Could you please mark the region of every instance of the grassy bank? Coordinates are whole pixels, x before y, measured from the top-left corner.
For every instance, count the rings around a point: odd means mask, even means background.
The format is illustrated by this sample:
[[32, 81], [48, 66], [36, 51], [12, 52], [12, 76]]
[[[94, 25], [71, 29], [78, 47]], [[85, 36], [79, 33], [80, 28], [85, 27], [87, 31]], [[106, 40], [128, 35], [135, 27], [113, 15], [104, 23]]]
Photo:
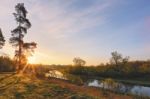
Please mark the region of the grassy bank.
[[[80, 86], [67, 82], [63, 80], [57, 79], [39, 79], [34, 76], [28, 75], [12, 75], [0, 81], [0, 99], [134, 99], [134, 96], [119, 94], [103, 90], [102, 90], [98, 88], [84, 86]], [[8, 76], [8, 74], [0, 74], [2, 76]]]

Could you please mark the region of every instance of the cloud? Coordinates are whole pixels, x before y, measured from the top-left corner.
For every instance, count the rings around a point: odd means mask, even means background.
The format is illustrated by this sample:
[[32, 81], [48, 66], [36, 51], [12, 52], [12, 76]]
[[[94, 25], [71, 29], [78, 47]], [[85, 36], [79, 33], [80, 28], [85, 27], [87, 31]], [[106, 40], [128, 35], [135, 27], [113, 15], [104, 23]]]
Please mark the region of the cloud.
[[[45, 35], [56, 38], [62, 38], [67, 37], [73, 34], [73, 33], [77, 33], [85, 29], [88, 29], [98, 25], [103, 24], [107, 21], [106, 18], [106, 16], [101, 15], [111, 6], [110, 2], [96, 3], [87, 8], [83, 8], [85, 9], [81, 11], [77, 10], [79, 9], [71, 11], [69, 8], [71, 4], [72, 4], [74, 0], [69, 1], [69, 3], [64, 3], [60, 4], [51, 0], [54, 2], [47, 2], [47, 4], [40, 3], [36, 3], [30, 7], [31, 11], [30, 9], [31, 16], [30, 16], [33, 22], [34, 29], [38, 28], [39, 30], [37, 31], [41, 33], [45, 33]], [[83, 7], [79, 8], [82, 9], [82, 8]]]
[[[75, 0], [69, 0], [71, 1], [65, 0], [57, 0], [59, 1], [53, 0], [43, 0], [45, 1], [37, 0], [12, 0], [2, 0], [0, 5], [1, 11], [0, 9], [1, 15], [1, 20], [9, 20], [11, 23], [13, 27], [14, 25], [13, 16], [11, 16], [11, 13], [14, 12], [14, 6], [19, 2], [23, 2], [27, 5], [25, 5], [29, 13], [29, 18], [31, 21], [33, 25], [31, 32], [34, 32], [35, 34], [32, 35], [36, 35], [36, 33], [42, 34], [45, 33], [45, 35], [56, 38], [62, 38], [67, 37], [73, 34], [73, 33], [77, 33], [85, 29], [87, 29], [91, 28], [100, 24], [104, 24], [107, 20], [106, 16], [103, 16], [104, 11], [105, 11], [110, 7], [114, 0], [105, 0], [107, 1], [101, 0], [104, 2], [99, 2], [99, 0], [95, 0], [89, 7], [82, 8], [82, 6], [80, 7], [81, 11], [78, 9], [71, 10], [68, 8], [72, 6], [70, 5], [74, 5], [75, 1], [81, 1]], [[86, 6], [86, 1], [85, 4]], [[38, 28], [38, 32], [37, 30]]]
[[[0, 3], [0, 21], [1, 21], [0, 25], [4, 31], [8, 41], [10, 34], [10, 30], [12, 30], [16, 25], [16, 23], [13, 17], [12, 13], [15, 11], [14, 6], [19, 2], [24, 2], [27, 9], [29, 13], [28, 12], [28, 17], [32, 24], [32, 28], [31, 29], [30, 28], [28, 33], [25, 37], [26, 41], [34, 41], [38, 43], [38, 52], [40, 53], [42, 49], [42, 54], [50, 56], [55, 57], [55, 59], [59, 59], [65, 57], [65, 61], [70, 58], [69, 57], [70, 54], [70, 56], [80, 52], [78, 49], [79, 52], [73, 53], [75, 49], [77, 45], [81, 50], [82, 46], [88, 47], [91, 43], [88, 41], [81, 42], [82, 40], [80, 41], [75, 41], [70, 40], [73, 39], [75, 35], [79, 35], [83, 34], [85, 30], [87, 30], [86, 31], [98, 26], [99, 27], [106, 23], [107, 23], [107, 11], [114, 7], [118, 0], [87, 0], [90, 2], [87, 7], [87, 1], [82, 0], [83, 4], [84, 5], [79, 5], [75, 4], [82, 1], [80, 0], [1, 0]], [[12, 49], [9, 45], [8, 47], [6, 47], [7, 52]], [[51, 51], [52, 53], [48, 53], [48, 51]], [[78, 42], [78, 44], [75, 44], [75, 42]], [[42, 56], [41, 54], [39, 55], [38, 53], [38, 56]], [[58, 54], [51, 54], [53, 53], [57, 53]], [[47, 51], [45, 53], [45, 50], [49, 50]], [[69, 55], [66, 55], [68, 52]], [[72, 47], [73, 43], [74, 47]]]

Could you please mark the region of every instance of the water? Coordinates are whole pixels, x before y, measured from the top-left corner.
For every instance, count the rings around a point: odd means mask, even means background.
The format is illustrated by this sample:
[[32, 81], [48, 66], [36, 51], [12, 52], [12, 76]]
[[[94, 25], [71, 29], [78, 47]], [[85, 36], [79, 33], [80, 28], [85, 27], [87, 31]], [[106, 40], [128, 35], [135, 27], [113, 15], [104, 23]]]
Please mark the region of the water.
[[130, 85], [117, 82], [118, 86], [117, 84], [117, 87], [110, 86], [107, 82], [103, 83], [102, 81], [94, 80], [89, 82], [88, 81], [88, 86], [101, 87], [99, 88], [109, 89], [113, 91], [115, 91], [123, 93], [130, 93], [135, 95], [146, 96], [150, 96], [150, 87], [141, 86], [137, 85]]
[[[88, 86], [100, 87], [101, 88], [108, 89], [114, 91], [123, 93], [127, 94], [131, 94], [143, 96], [150, 96], [150, 87], [148, 87], [136, 85], [122, 84], [124, 83], [117, 82], [112, 79], [107, 80], [103, 81], [97, 80], [96, 79], [91, 81], [86, 82]], [[62, 73], [59, 71], [56, 70], [52, 70], [45, 74], [46, 77], [51, 77], [63, 79], [67, 80], [66, 79], [68, 78], [64, 77], [63, 73]]]
[[45, 77], [52, 77], [62, 79], [66, 79], [66, 77], [64, 77], [63, 73], [59, 72], [61, 71], [56, 70], [52, 70], [45, 74]]

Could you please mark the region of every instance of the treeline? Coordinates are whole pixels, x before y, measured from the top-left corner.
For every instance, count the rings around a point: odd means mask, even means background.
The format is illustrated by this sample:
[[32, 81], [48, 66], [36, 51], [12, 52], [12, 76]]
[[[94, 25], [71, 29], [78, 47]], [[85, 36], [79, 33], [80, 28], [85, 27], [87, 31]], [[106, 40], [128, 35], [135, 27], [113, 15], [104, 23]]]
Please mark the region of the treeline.
[[97, 77], [107, 77], [122, 78], [120, 77], [128, 78], [139, 77], [143, 77], [150, 76], [150, 61], [131, 61], [133, 62], [129, 62], [126, 64], [121, 64], [117, 67], [114, 65], [110, 64], [95, 66], [96, 67], [92, 66], [71, 66], [66, 69], [66, 72], [70, 74], [79, 75], [90, 77], [92, 76]]
[[[67, 66], [69, 67], [65, 69], [65, 72], [71, 74], [75, 75], [79, 75], [89, 77], [107, 77], [120, 78], [124, 77], [122, 78], [134, 78], [143, 77], [148, 78], [148, 75], [150, 78], [150, 61], [129, 61], [129, 57], [128, 56], [124, 57], [116, 51], [111, 53], [112, 56], [109, 63], [103, 64], [96, 66], [84, 66], [83, 63], [83, 59], [77, 58], [74, 60], [78, 60], [78, 65], [76, 62], [74, 66]], [[81, 62], [83, 64], [80, 64], [80, 60]], [[84, 62], [85, 64], [85, 61]]]
[[124, 57], [119, 53], [115, 51], [111, 53], [112, 57], [111, 56], [110, 61], [109, 63], [103, 64], [96, 66], [85, 66], [86, 62], [86, 61], [78, 57], [77, 57], [73, 59], [74, 65], [46, 65], [48, 66], [42, 65], [38, 65], [34, 66], [35, 68], [36, 74], [40, 77], [41, 75], [41, 77], [45, 76], [45, 73], [48, 73], [50, 71], [57, 70], [65, 74], [69, 74], [78, 76], [93, 77], [104, 77], [121, 78], [144, 78], [149, 79], [150, 75], [150, 62], [149, 60], [145, 61], [129, 61], [129, 57], [128, 56]]
[[6, 56], [0, 56], [0, 72], [14, 72], [16, 69], [16, 65], [15, 61], [14, 61], [8, 57]]

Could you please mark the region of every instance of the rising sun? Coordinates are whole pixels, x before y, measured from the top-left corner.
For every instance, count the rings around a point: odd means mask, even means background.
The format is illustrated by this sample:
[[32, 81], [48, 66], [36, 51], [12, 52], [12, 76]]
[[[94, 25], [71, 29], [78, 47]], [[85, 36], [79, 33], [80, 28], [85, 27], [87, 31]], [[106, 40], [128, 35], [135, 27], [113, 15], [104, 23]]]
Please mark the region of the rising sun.
[[36, 58], [34, 56], [30, 56], [29, 58], [28, 56], [28, 63], [31, 64], [35, 64], [36, 62]]

